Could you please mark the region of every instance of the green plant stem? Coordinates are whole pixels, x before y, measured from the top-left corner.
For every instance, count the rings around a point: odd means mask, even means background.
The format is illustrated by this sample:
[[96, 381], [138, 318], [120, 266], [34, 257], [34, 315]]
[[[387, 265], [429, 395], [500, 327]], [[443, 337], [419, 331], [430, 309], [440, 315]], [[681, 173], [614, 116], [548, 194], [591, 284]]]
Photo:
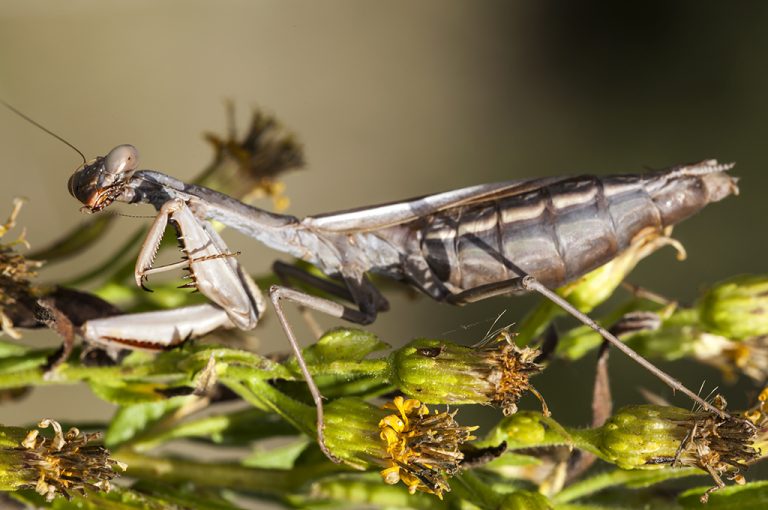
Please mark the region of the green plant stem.
[[517, 335], [515, 340], [518, 346], [525, 346], [540, 336], [553, 320], [564, 313], [559, 307], [549, 300], [541, 300], [537, 306], [524, 317], [516, 331]]
[[[123, 272], [120, 270], [130, 264], [132, 268], [135, 264], [134, 260], [136, 249], [133, 247], [137, 246], [146, 233], [146, 229], [143, 227], [138, 229], [121, 245], [114, 252], [112, 256], [108, 258], [101, 264], [71, 279], [61, 283], [62, 286], [77, 286], [98, 278], [101, 278]], [[115, 278], [110, 278], [109, 281], [115, 281]]]
[[598, 456], [602, 458], [602, 454], [596, 446], [601, 433], [599, 428], [576, 428], [564, 427], [573, 442], [574, 447], [588, 452]]
[[230, 366], [220, 376], [221, 382], [254, 406], [265, 411], [274, 412], [298, 429], [313, 438], [315, 434], [315, 410], [311, 407], [287, 396], [279, 391], [266, 381], [261, 379], [254, 379], [250, 367]]
[[470, 471], [465, 471], [453, 478], [457, 483], [452, 484], [454, 494], [462, 499], [469, 501], [481, 508], [485, 510], [495, 510], [499, 505], [503, 496], [495, 491], [487, 484]]
[[154, 449], [167, 442], [178, 439], [214, 438], [214, 442], [219, 442], [218, 438], [230, 432], [234, 429], [248, 429], [247, 436], [249, 441], [257, 440], [263, 438], [284, 435], [295, 435], [294, 430], [287, 427], [276, 427], [276, 423], [281, 423], [261, 411], [249, 408], [231, 413], [208, 416], [178, 424], [174, 424], [172, 428], [151, 429], [127, 443], [133, 449], [138, 452], [145, 452]]
[[330, 474], [350, 470], [342, 465], [325, 462], [301, 465], [289, 470], [250, 468], [230, 463], [206, 463], [176, 458], [160, 458], [144, 455], [128, 449], [120, 449], [114, 453], [114, 458], [128, 465], [127, 476], [149, 480], [154, 482], [161, 481], [167, 483], [192, 483], [201, 487], [226, 488], [278, 496], [283, 496], [304, 483]]
[[696, 468], [683, 468], [673, 469], [669, 468], [661, 470], [616, 470], [600, 474], [573, 484], [551, 498], [555, 504], [563, 504], [584, 497], [613, 486], [627, 486], [636, 487], [647, 486], [667, 480], [692, 476], [699, 476], [707, 474]]

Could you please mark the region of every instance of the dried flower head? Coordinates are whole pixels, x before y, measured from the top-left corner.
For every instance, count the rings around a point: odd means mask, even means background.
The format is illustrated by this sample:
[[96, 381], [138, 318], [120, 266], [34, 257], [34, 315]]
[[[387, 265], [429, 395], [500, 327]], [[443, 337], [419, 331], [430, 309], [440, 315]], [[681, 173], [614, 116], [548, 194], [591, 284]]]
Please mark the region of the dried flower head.
[[427, 403], [464, 404], [477, 403], [500, 406], [506, 416], [517, 412], [517, 402], [526, 391], [530, 391], [541, 400], [544, 414], [548, 414], [548, 410], [540, 394], [531, 386], [529, 378], [542, 370], [542, 366], [534, 362], [540, 353], [537, 349], [517, 347], [510, 333], [504, 330], [493, 340], [485, 343], [479, 347], [466, 347], [439, 340], [420, 339], [412, 342], [395, 352], [392, 359], [393, 381], [403, 393]]
[[[724, 418], [712, 413], [698, 413], [691, 423], [680, 424], [690, 428], [678, 450], [672, 465], [678, 464], [698, 467], [707, 471], [712, 477], [716, 485], [705, 492], [700, 499], [704, 502], [708, 501], [709, 494], [725, 486], [721, 476], [728, 474], [728, 479], [742, 485], [746, 481], [739, 471], [760, 456], [759, 452], [754, 446], [757, 429], [749, 420], [737, 416]], [[726, 400], [719, 395], [714, 398], [714, 405], [719, 409], [726, 410]]]
[[530, 376], [535, 375], [542, 371], [543, 367], [533, 361], [541, 354], [540, 350], [527, 347], [518, 348], [508, 331], [503, 330], [496, 341], [500, 348], [489, 347], [484, 349], [490, 363], [491, 371], [486, 378], [496, 386], [492, 403], [500, 407], [506, 417], [517, 412], [517, 403], [525, 391], [530, 391], [540, 400], [542, 407], [542, 413], [546, 416], [550, 415], [547, 405], [540, 393], [531, 385], [529, 380]]
[[459, 448], [464, 442], [475, 439], [470, 433], [478, 427], [462, 427], [454, 419], [456, 412], [436, 412], [431, 414], [426, 406], [417, 400], [396, 397], [392, 403], [387, 403], [383, 408], [397, 410], [396, 414], [386, 416], [379, 423], [381, 440], [385, 441], [388, 467], [380, 472], [386, 483], [395, 485], [399, 480], [406, 484], [410, 493], [421, 491], [434, 494], [441, 498], [444, 492], [451, 491], [446, 479], [458, 472], [463, 455]]
[[234, 112], [231, 103], [227, 106], [230, 125], [228, 136], [224, 138], [209, 133], [206, 138], [215, 148], [215, 160], [199, 179], [200, 183], [247, 202], [265, 195], [272, 197], [276, 208], [280, 210], [287, 207], [288, 199], [283, 195], [284, 185], [275, 179], [278, 175], [288, 170], [301, 168], [304, 164], [303, 150], [293, 134], [285, 130], [275, 118], [257, 110], [253, 112], [249, 129], [243, 139], [238, 139], [234, 125]]
[[[11, 319], [4, 309], [15, 306], [18, 301], [27, 299], [35, 292], [30, 280], [36, 276], [36, 269], [40, 267], [40, 262], [28, 260], [16, 251], [16, 247], [20, 245], [28, 247], [23, 231], [16, 239], [7, 244], [0, 242], [0, 331], [7, 333], [10, 337], [17, 338], [21, 335], [14, 329]], [[21, 199], [15, 199], [13, 209], [9, 217], [4, 224], [0, 225], [0, 240], [15, 226], [16, 219], [23, 203]]]
[[45, 419], [39, 424], [40, 428], [53, 427], [54, 435], [52, 440], [42, 437], [37, 429], [30, 431], [17, 449], [22, 454], [21, 469], [37, 472], [37, 481], [31, 485], [50, 502], [58, 493], [70, 500], [72, 491], [84, 494], [86, 490], [110, 491], [110, 481], [118, 474], [115, 468], [125, 470], [125, 465], [111, 458], [107, 449], [102, 446], [89, 443], [100, 439], [101, 435], [96, 433], [89, 434], [72, 427], [66, 434], [57, 422]]

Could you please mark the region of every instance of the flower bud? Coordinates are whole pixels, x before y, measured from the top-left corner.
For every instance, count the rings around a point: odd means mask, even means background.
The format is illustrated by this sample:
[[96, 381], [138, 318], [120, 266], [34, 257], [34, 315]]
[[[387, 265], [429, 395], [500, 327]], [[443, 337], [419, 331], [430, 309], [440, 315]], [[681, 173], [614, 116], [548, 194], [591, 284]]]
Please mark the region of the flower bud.
[[768, 275], [740, 275], [717, 284], [706, 292], [698, 302], [698, 307], [702, 323], [709, 332], [737, 340], [768, 334]]
[[482, 441], [478, 442], [475, 446], [482, 447], [506, 443], [508, 450], [513, 450], [534, 447], [565, 445], [572, 445], [572, 440], [567, 431], [553, 419], [536, 412], [524, 411], [502, 419], [486, 436]]
[[[744, 483], [739, 470], [759, 458], [759, 452], [754, 446], [758, 430], [752, 422], [739, 417], [722, 417], [712, 412], [694, 412], [675, 407], [648, 405], [624, 407], [611, 417], [602, 428], [595, 429], [593, 443], [602, 457], [623, 469], [656, 469], [667, 466], [691, 466], [707, 471], [713, 478], [717, 485], [704, 495], [704, 500], [711, 491], [724, 486], [721, 476], [727, 473], [737, 483]], [[719, 409], [725, 409], [725, 401], [720, 397], [716, 397], [715, 404]]]
[[380, 465], [387, 455], [385, 446], [380, 437], [379, 422], [389, 413], [358, 398], [338, 398], [325, 406], [325, 442], [330, 451], [345, 463], [359, 469], [365, 469], [373, 465]]
[[481, 347], [467, 347], [439, 340], [421, 339], [413, 341], [393, 353], [391, 360], [392, 370], [392, 381], [405, 394], [426, 403], [463, 404], [491, 404], [501, 407], [507, 416], [517, 411], [517, 402], [527, 389], [541, 398], [529, 382], [529, 377], [541, 371], [543, 367], [533, 362], [540, 352], [535, 349], [517, 347], [507, 333]]

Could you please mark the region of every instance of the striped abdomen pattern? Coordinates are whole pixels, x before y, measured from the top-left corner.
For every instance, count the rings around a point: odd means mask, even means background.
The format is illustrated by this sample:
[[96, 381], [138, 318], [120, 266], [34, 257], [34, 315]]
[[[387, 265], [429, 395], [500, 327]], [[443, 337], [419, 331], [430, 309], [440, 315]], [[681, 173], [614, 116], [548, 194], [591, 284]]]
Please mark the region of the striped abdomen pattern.
[[673, 169], [654, 174], [602, 177], [586, 176], [566, 178], [544, 187], [490, 201], [448, 209], [425, 219], [419, 228], [420, 250], [435, 277], [450, 294], [527, 274], [532, 275], [551, 288], [558, 287], [581, 276], [607, 262], [628, 247], [637, 236], [661, 231], [695, 213], [708, 204], [737, 191], [735, 180], [723, 171], [687, 173], [682, 169]]

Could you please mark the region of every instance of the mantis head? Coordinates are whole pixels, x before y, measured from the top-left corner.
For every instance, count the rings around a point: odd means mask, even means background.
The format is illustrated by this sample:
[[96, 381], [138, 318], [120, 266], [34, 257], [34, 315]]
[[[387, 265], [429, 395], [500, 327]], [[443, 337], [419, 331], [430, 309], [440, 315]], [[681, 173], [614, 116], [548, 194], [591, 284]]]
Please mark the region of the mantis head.
[[90, 212], [98, 212], [111, 204], [123, 191], [127, 183], [138, 166], [138, 151], [133, 145], [118, 145], [108, 153], [106, 157], [99, 157], [80, 168], [71, 176], [68, 182], [68, 187], [70, 194], [84, 204], [83, 210]]

